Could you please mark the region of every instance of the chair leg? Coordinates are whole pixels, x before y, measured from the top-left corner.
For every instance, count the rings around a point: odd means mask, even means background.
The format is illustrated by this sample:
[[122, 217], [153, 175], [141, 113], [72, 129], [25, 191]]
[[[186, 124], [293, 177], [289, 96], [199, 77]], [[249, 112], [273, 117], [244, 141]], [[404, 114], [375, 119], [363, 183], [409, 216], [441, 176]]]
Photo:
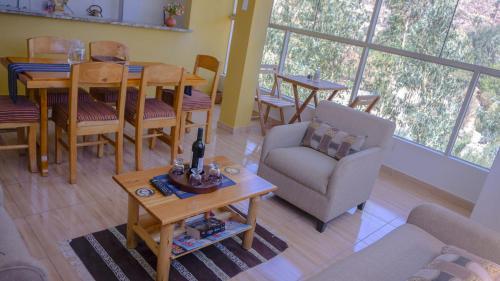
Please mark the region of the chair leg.
[[142, 155], [143, 138], [142, 135], [142, 129], [139, 128], [141, 127], [136, 127], [135, 130], [135, 166], [137, 171], [139, 171], [143, 170]]
[[71, 184], [75, 184], [76, 183], [77, 175], [77, 138], [76, 134], [72, 133], [69, 133], [69, 138], [68, 136], [69, 144], [69, 150], [70, 178], [69, 180]]
[[[97, 156], [98, 158], [102, 158], [104, 155], [104, 144], [102, 143], [103, 144], [98, 144], [97, 149]], [[98, 141], [102, 141], [103, 140], [103, 136], [102, 134], [98, 134]]]
[[[153, 137], [149, 139], [149, 149], [153, 150], [156, 144], [156, 137]], [[148, 134], [152, 134], [157, 132], [156, 131], [155, 129], [148, 129]]]
[[269, 105], [267, 105], [265, 114], [264, 119], [264, 123], [265, 125], [268, 121], [269, 116], [271, 108], [271, 106]]
[[173, 164], [178, 155], [178, 150], [180, 143], [180, 139], [179, 135], [182, 134], [183, 134], [183, 132], [179, 126], [174, 126], [176, 127], [171, 127], [170, 132], [170, 137], [172, 141], [171, 146], [171, 164]]
[[62, 161], [62, 152], [60, 142], [61, 137], [62, 133], [62, 128], [56, 125], [55, 130], [55, 158], [56, 164], [60, 164]]
[[36, 140], [36, 136], [37, 134], [36, 125], [30, 125], [28, 129], [28, 147], [29, 165], [29, 169], [32, 173], [37, 171], [37, 167]]
[[316, 228], [318, 232], [323, 233], [325, 231], [327, 224], [327, 223], [322, 221], [318, 219], [317, 222], [317, 224]]
[[[19, 127], [21, 128], [17, 128], [17, 143], [20, 144], [25, 144], [26, 142], [26, 134], [25, 132], [26, 128], [24, 127]], [[19, 150], [19, 155], [25, 155], [25, 150]]]
[[364, 203], [359, 204], [357, 207], [358, 210], [363, 211], [363, 210], [365, 206], [366, 202], [362, 202]]
[[261, 132], [262, 136], [265, 136], [266, 134], [266, 130], [265, 126], [264, 117], [262, 111], [262, 105], [261, 103], [257, 101], [257, 105], [259, 118], [260, 128], [261, 126]]
[[123, 132], [120, 128], [120, 131], [115, 134], [115, 163], [116, 169], [115, 174], [120, 174], [122, 170], [123, 162]]
[[[192, 112], [187, 112], [186, 117], [184, 122], [186, 123], [188, 120], [192, 122]], [[191, 130], [190, 127], [186, 127], [185, 129], [185, 133], [190, 133]]]
[[178, 139], [178, 144], [182, 145], [183, 144], [183, 140], [186, 128], [187, 113], [186, 112], [182, 112], [181, 114], [181, 118], [179, 132], [177, 135]]
[[284, 125], [286, 124], [285, 121], [284, 111], [283, 108], [281, 108], [279, 109], [280, 113], [281, 124]]
[[212, 109], [211, 109], [207, 111], [206, 125], [205, 132], [205, 142], [206, 144], [210, 144], [211, 140], [212, 130], [212, 118], [213, 112], [212, 114]]

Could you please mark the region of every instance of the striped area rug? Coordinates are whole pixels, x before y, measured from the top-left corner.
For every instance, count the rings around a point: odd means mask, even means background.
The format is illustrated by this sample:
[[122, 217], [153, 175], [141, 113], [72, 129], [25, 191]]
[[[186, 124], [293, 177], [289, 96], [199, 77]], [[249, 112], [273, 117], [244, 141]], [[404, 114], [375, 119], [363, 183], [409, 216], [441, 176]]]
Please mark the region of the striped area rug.
[[[70, 240], [63, 251], [68, 260], [75, 266], [83, 280], [93, 279], [97, 281], [126, 280], [156, 280], [156, 266], [157, 258], [142, 241], [138, 243], [138, 248], [130, 250], [126, 248], [126, 224], [118, 226]], [[186, 280], [190, 281], [199, 280], [227, 280], [241, 272], [267, 261], [285, 250], [288, 246], [285, 242], [261, 226], [257, 225], [252, 249], [248, 251], [244, 250], [241, 246], [242, 235], [233, 238], [229, 238], [201, 250], [174, 260], [171, 265], [169, 280], [177, 281]]]

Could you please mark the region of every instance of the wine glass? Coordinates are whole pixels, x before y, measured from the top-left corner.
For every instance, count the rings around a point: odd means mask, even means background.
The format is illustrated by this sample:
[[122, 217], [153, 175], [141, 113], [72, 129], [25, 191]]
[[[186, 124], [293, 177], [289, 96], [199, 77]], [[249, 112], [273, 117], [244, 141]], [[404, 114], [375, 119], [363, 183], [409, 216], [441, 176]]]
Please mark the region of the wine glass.
[[85, 59], [85, 48], [82, 42], [80, 41], [74, 41], [70, 47], [68, 51], [68, 62], [70, 65], [80, 63], [84, 61]]
[[219, 165], [215, 162], [213, 162], [209, 164], [208, 177], [211, 182], [215, 183], [219, 183], [219, 182], [221, 179], [221, 173]]
[[191, 172], [189, 178], [189, 184], [193, 186], [194, 187], [200, 186], [202, 183], [202, 176], [200, 172], [196, 169], [191, 169]]
[[174, 159], [174, 164], [172, 169], [172, 173], [176, 175], [180, 175], [184, 174], [184, 162], [183, 158], [179, 158], [181, 157]]

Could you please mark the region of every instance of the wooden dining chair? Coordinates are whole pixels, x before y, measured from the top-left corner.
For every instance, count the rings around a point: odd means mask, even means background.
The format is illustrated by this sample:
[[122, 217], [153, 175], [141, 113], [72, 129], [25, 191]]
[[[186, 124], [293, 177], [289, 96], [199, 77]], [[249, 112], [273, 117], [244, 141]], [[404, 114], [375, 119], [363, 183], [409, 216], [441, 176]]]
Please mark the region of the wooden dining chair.
[[[277, 65], [262, 65], [259, 72], [259, 75], [273, 75], [273, 85], [271, 91], [267, 92], [265, 89], [261, 88], [259, 84], [256, 89], [255, 101], [257, 105], [257, 112], [252, 117], [252, 119], [258, 119], [261, 127], [261, 131], [262, 135], [266, 135], [266, 125], [268, 121], [269, 115], [272, 108], [278, 109], [280, 113], [280, 120], [281, 124], [285, 124], [284, 109], [295, 106], [292, 101], [285, 100], [281, 98], [281, 84], [279, 79], [277, 76]], [[267, 107], [265, 113], [263, 113], [263, 106]]]
[[[171, 147], [171, 163], [178, 156], [179, 136], [180, 132], [185, 80], [185, 73], [183, 68], [165, 64], [154, 64], [143, 68], [138, 96], [127, 96], [125, 115], [126, 121], [135, 126], [135, 138], [124, 136], [128, 139], [135, 143], [135, 156], [136, 170], [143, 170], [142, 155], [143, 138], [157, 138], [163, 141]], [[162, 101], [161, 98], [162, 89], [167, 86], [171, 86], [175, 87], [172, 106]], [[147, 98], [147, 89], [150, 87], [156, 87], [156, 93], [158, 94], [156, 98]], [[164, 133], [164, 128], [170, 128], [170, 134]], [[148, 130], [148, 134], [144, 134], [143, 130]]]
[[[209, 92], [205, 93], [198, 89], [193, 88], [190, 96], [185, 94], [183, 98], [180, 134], [180, 142], [181, 144], [185, 132], [194, 127], [203, 127], [205, 130], [205, 141], [208, 145], [211, 141], [212, 120], [220, 73], [220, 62], [214, 57], [207, 55], [197, 55], [193, 72], [195, 75], [199, 75], [202, 69], [206, 71], [210, 72], [212, 82], [209, 88]], [[192, 114], [195, 112], [206, 112], [206, 118], [204, 123], [195, 123], [192, 119]], [[169, 89], [165, 89], [162, 95], [162, 99], [168, 104], [173, 105], [173, 91]]]
[[[39, 58], [48, 57], [67, 61], [68, 53], [72, 45], [78, 44], [79, 40], [72, 40], [58, 37], [48, 36], [40, 36], [27, 39], [28, 58]], [[58, 104], [66, 104], [68, 101], [68, 97], [69, 89], [61, 88], [49, 88], [47, 91], [47, 104], [49, 109]], [[92, 97], [83, 89], [80, 87], [78, 97], [82, 101], [87, 101], [92, 100]], [[28, 96], [33, 97], [34, 95], [34, 88], [27, 91]]]
[[[109, 143], [113, 144], [115, 148], [115, 165], [116, 174], [120, 173], [122, 169], [123, 155], [123, 136], [125, 105], [125, 97], [128, 72], [128, 68], [126, 64], [119, 64], [103, 62], [90, 62], [72, 65], [71, 72], [71, 86], [70, 90], [69, 101], [67, 105], [60, 104], [55, 106], [54, 111], [53, 118], [56, 124], [56, 163], [60, 163], [62, 158], [61, 146], [69, 151], [70, 173], [70, 183], [76, 183], [77, 173], [77, 147], [96, 145], [98, 146], [98, 155], [102, 156], [103, 145]], [[116, 109], [100, 101], [80, 101], [76, 98], [79, 86], [91, 86], [118, 87], [120, 90]], [[77, 136], [98, 135], [97, 141], [84, 141], [77, 144]], [[64, 130], [69, 138], [67, 143], [63, 141], [62, 136]], [[115, 139], [113, 140], [104, 135], [110, 133], [115, 133]]]
[[[28, 149], [29, 164], [28, 166], [30, 172], [35, 172], [37, 169], [36, 152], [36, 133], [39, 120], [39, 110], [37, 106], [28, 99], [22, 96], [18, 96], [16, 104], [7, 96], [0, 96], [0, 130], [8, 130], [13, 129], [17, 130], [18, 144], [14, 145], [4, 145], [0, 146], [0, 150], [19, 149]], [[26, 128], [28, 132], [27, 141], [25, 139], [25, 132]]]
[[365, 112], [370, 113], [371, 111], [380, 99], [380, 95], [358, 95], [349, 105], [349, 107], [353, 108], [357, 108], [361, 106], [366, 106], [364, 110]]
[[[124, 62], [129, 61], [129, 50], [127, 46], [119, 42], [111, 41], [95, 41], [89, 43], [90, 61], [113, 62]], [[106, 103], [110, 105], [115, 105], [118, 98], [119, 88], [91, 87], [89, 90], [90, 95], [95, 99]], [[126, 92], [137, 95], [139, 91], [133, 87], [129, 87]]]

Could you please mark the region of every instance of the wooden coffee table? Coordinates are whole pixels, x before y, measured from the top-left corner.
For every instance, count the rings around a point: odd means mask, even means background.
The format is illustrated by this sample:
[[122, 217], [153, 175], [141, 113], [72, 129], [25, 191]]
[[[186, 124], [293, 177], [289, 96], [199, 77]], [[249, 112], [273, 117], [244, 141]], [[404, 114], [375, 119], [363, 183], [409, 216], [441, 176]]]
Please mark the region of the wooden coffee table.
[[[257, 211], [261, 196], [276, 190], [277, 187], [224, 157], [219, 156], [206, 161], [215, 161], [220, 165], [222, 173], [234, 181], [236, 185], [220, 189], [212, 193], [198, 195], [185, 199], [180, 199], [174, 194], [170, 196], [165, 196], [149, 184], [149, 180], [154, 177], [168, 172], [171, 166], [156, 168], [144, 171], [132, 172], [112, 177], [128, 194], [127, 248], [136, 248], [138, 235], [157, 257], [157, 280], [168, 280], [171, 260], [187, 254], [217, 242], [213, 241], [190, 251], [177, 255], [172, 254], [172, 243], [175, 236], [184, 232], [184, 223], [186, 219], [194, 216], [211, 212], [231, 212], [231, 219], [245, 223], [249, 226], [242, 230], [244, 236], [242, 247], [247, 250], [251, 248], [256, 223]], [[250, 200], [248, 215], [244, 218], [227, 206], [246, 199]], [[138, 197], [134, 191], [143, 187], [149, 187], [155, 190], [155, 194], [149, 197]], [[139, 206], [143, 208], [147, 214], [139, 217]]]

